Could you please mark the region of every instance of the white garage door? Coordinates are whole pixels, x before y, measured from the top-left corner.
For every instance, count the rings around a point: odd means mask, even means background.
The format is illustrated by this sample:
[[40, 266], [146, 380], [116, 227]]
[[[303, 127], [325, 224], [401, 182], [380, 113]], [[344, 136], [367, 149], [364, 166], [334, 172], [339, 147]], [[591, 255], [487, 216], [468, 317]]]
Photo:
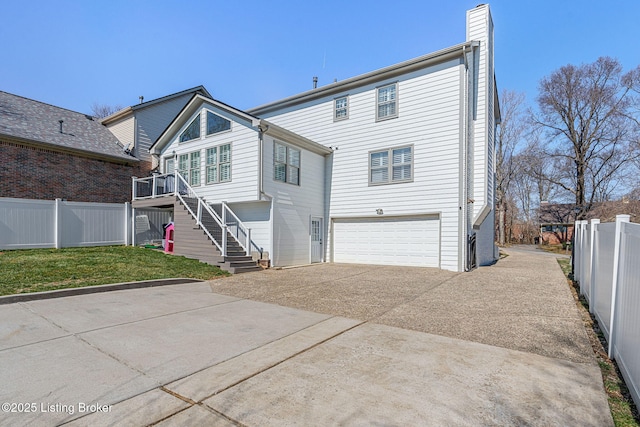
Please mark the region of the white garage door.
[[437, 215], [413, 217], [346, 219], [333, 219], [333, 248], [334, 262], [341, 263], [353, 263], [395, 265], [439, 267], [440, 249], [440, 221]]

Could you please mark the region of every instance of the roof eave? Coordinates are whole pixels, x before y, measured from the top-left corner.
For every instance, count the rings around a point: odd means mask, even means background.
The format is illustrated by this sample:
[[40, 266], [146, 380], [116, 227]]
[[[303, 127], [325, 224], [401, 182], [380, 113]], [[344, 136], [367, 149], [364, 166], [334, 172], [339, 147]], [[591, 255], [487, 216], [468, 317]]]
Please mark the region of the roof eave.
[[259, 126], [265, 134], [280, 140], [294, 144], [309, 151], [322, 155], [326, 155], [330, 154], [334, 151], [330, 148], [299, 135], [286, 129], [276, 125], [266, 120], [260, 120]]
[[387, 67], [341, 81], [333, 83], [280, 100], [266, 104], [247, 110], [248, 113], [252, 114], [261, 115], [279, 109], [331, 95], [365, 85], [388, 79], [410, 72], [463, 55], [465, 49], [477, 45], [478, 41], [469, 41]]
[[69, 154], [80, 155], [84, 157], [112, 162], [112, 163], [129, 164], [139, 163], [141, 161], [134, 157], [129, 158], [109, 155], [92, 151], [79, 149], [71, 147], [63, 146], [42, 141], [28, 139], [0, 133], [0, 139], [5, 140], [8, 142], [40, 148], [45, 147], [50, 150]]

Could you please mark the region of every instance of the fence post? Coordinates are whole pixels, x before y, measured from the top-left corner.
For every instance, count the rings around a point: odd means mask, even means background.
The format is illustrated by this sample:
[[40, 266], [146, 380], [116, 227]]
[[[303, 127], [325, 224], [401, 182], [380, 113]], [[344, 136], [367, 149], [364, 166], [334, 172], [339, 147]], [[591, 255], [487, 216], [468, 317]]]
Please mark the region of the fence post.
[[61, 214], [62, 205], [61, 207], [62, 200], [56, 197], [54, 207], [54, 246], [57, 250], [61, 248], [61, 238], [62, 240], [61, 232], [62, 212]]
[[136, 236], [136, 228], [135, 223], [136, 209], [132, 207], [131, 212], [131, 246], [135, 246], [136, 242], [135, 240]]
[[613, 269], [612, 286], [611, 307], [608, 353], [609, 357], [613, 359], [613, 350], [617, 325], [615, 324], [616, 320], [617, 292], [619, 272], [622, 257], [620, 255], [622, 239], [622, 223], [624, 222], [628, 223], [630, 219], [630, 215], [617, 215], [615, 223], [615, 239], [614, 248]]
[[590, 271], [588, 272], [590, 280], [589, 281], [590, 288], [589, 293], [589, 310], [592, 315], [595, 311], [595, 297], [594, 293], [595, 289], [595, 284], [597, 272], [597, 260], [598, 258], [596, 241], [597, 237], [597, 230], [600, 219], [592, 219], [589, 229], [590, 235], [589, 265]]
[[578, 220], [576, 223], [577, 233], [576, 237], [577, 241], [577, 245], [576, 246], [577, 250], [575, 278], [579, 282], [580, 286], [580, 294], [584, 296], [584, 282], [583, 284], [584, 273], [583, 268], [584, 270], [585, 247], [584, 236], [585, 232], [584, 221]]
[[123, 225], [124, 231], [124, 245], [127, 246], [129, 245], [130, 227], [129, 215], [130, 207], [130, 203], [125, 201], [124, 206], [124, 227]]

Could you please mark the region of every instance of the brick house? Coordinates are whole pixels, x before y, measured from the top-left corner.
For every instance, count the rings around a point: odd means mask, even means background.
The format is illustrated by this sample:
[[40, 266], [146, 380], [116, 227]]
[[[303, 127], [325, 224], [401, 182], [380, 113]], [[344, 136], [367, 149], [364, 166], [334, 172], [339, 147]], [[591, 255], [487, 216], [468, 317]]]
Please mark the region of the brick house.
[[39, 199], [52, 199], [59, 198], [72, 201], [121, 203], [130, 200], [131, 176], [147, 174], [150, 167], [131, 155], [112, 133], [92, 116], [72, 111], [23, 97], [0, 91], [0, 189], [0, 197]]

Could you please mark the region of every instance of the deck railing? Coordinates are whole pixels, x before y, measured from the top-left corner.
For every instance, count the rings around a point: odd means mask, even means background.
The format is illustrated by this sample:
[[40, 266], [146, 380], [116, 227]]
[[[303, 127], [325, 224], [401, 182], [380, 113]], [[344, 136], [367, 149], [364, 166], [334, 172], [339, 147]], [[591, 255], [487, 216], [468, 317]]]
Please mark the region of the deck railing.
[[[132, 200], [141, 200], [169, 196], [176, 196], [196, 220], [197, 224], [201, 227], [220, 251], [223, 256], [227, 256], [227, 230], [247, 254], [251, 256], [251, 249], [252, 245], [262, 252], [251, 240], [251, 229], [245, 226], [237, 216], [229, 207], [226, 202], [221, 202], [220, 215], [204, 199], [198, 195], [179, 172], [175, 171], [171, 174], [155, 174], [150, 177], [132, 179]], [[214, 227], [219, 227], [221, 231], [221, 242], [214, 238], [209, 226], [204, 223], [206, 219], [208, 224], [213, 223]], [[186, 200], [197, 200], [197, 204], [191, 203]]]

